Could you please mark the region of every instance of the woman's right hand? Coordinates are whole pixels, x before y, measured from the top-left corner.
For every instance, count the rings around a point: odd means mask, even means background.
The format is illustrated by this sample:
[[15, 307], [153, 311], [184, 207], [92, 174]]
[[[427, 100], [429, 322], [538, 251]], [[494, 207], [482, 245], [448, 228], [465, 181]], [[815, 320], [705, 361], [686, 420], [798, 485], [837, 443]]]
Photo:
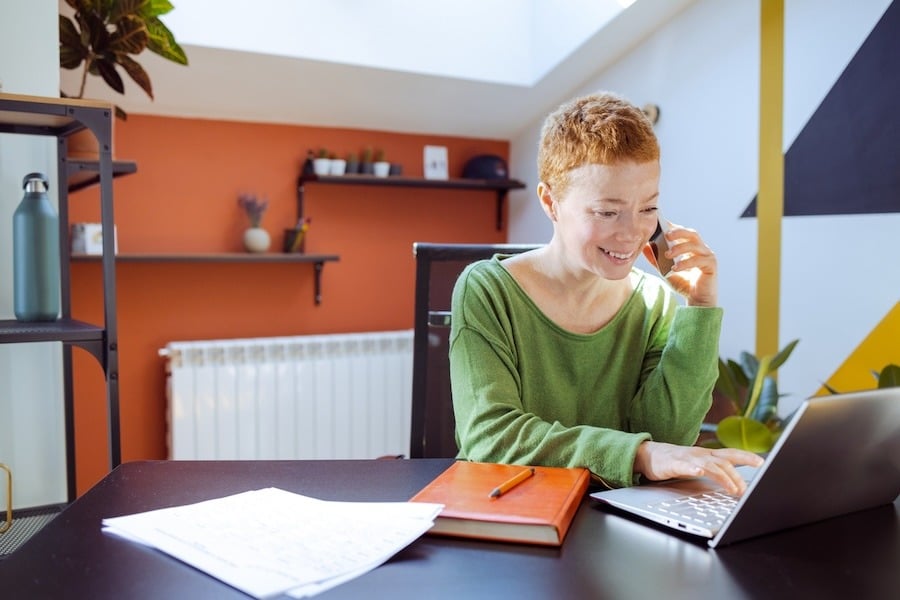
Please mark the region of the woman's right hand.
[[762, 465], [764, 461], [759, 455], [746, 451], [732, 448], [710, 449], [697, 446], [682, 446], [659, 442], [645, 441], [638, 447], [634, 464], [634, 471], [654, 481], [676, 478], [708, 477], [721, 485], [731, 495], [741, 495], [746, 488], [746, 483], [736, 469], [736, 465], [749, 465], [755, 467]]

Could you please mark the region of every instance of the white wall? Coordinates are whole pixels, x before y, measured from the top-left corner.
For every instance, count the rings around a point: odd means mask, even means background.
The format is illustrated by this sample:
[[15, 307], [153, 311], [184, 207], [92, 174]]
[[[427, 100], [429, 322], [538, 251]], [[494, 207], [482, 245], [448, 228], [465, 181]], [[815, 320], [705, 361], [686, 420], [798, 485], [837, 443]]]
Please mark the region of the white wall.
[[[657, 128], [662, 150], [661, 207], [672, 220], [698, 229], [716, 252], [720, 268], [720, 301], [726, 312], [720, 349], [727, 358], [755, 348], [756, 220], [737, 218], [758, 190], [758, 154], [759, 3], [701, 0], [656, 32], [610, 68], [589, 77], [581, 88], [558, 99], [601, 89], [618, 91], [640, 105], [651, 101], [662, 108]], [[791, 359], [779, 372], [780, 390], [791, 395], [782, 402], [783, 413], [792, 410], [801, 399], [815, 392], [898, 300], [900, 269], [885, 269], [877, 259], [893, 233], [900, 230], [900, 214], [870, 216], [790, 217], [783, 220], [781, 346], [795, 338], [801, 339]], [[836, 0], [787, 0], [785, 12], [785, 151], [812, 114], [889, 4], [890, 0], [847, 3]], [[548, 240], [552, 231], [536, 200], [536, 149], [541, 122], [535, 122], [512, 142], [510, 171], [526, 181], [528, 191], [510, 194], [510, 243], [540, 243]], [[823, 248], [813, 261], [806, 249]]]
[[[17, 508], [66, 501], [61, 372], [61, 345], [57, 343], [30, 344], [0, 345], [0, 460], [12, 468], [14, 481], [14, 503]], [[58, 20], [58, 0], [3, 0], [0, 16], [0, 82], [4, 93], [59, 97]], [[23, 195], [22, 177], [32, 171], [43, 171], [51, 180], [51, 196], [55, 204], [56, 164], [55, 138], [0, 134], [0, 319], [14, 319], [12, 281], [12, 216]]]

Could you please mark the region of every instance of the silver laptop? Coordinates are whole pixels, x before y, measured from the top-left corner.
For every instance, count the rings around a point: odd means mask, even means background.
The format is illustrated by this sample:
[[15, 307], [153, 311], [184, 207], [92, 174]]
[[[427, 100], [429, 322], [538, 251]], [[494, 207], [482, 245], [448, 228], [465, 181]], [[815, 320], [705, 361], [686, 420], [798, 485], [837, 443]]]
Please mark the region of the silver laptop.
[[787, 425], [762, 466], [755, 469], [740, 467], [749, 483], [741, 497], [731, 497], [709, 479], [676, 480], [592, 493], [591, 498], [683, 532], [708, 538], [709, 547], [721, 546], [764, 534], [894, 502], [900, 492], [900, 387], [811, 398], [803, 402]]

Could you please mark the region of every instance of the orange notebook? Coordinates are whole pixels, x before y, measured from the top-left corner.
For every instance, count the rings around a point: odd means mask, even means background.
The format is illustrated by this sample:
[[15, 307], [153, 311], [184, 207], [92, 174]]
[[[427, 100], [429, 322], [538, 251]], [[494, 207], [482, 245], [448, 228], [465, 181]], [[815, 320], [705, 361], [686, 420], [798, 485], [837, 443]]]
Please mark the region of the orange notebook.
[[457, 461], [413, 497], [411, 501], [443, 504], [444, 508], [428, 533], [433, 534], [557, 546], [561, 545], [588, 486], [589, 474], [585, 468], [533, 467], [534, 473], [500, 495], [492, 498], [492, 491], [531, 467], [511, 465]]

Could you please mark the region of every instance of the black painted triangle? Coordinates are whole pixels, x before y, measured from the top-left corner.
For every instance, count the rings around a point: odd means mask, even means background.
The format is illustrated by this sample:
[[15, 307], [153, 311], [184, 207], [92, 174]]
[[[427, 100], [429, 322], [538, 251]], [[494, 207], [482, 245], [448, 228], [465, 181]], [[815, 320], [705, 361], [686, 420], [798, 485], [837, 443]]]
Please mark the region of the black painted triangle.
[[[891, 213], [900, 212], [900, 3], [893, 1], [786, 153], [784, 167], [784, 216], [797, 216]], [[753, 198], [741, 217], [755, 217], [757, 197]]]

